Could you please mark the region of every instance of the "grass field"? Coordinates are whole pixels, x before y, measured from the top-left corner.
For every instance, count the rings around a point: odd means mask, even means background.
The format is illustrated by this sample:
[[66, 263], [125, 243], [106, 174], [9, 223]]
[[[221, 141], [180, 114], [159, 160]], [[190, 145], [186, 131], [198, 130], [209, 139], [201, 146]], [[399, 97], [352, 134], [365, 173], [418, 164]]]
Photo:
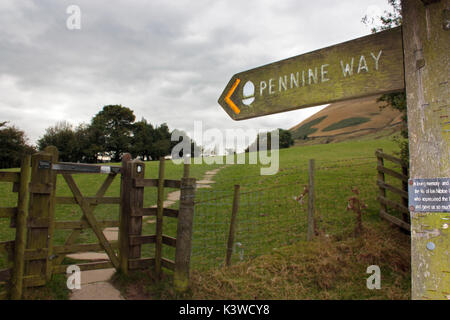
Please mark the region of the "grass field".
[[[346, 142], [298, 147], [280, 150], [280, 170], [275, 176], [260, 176], [260, 165], [241, 164], [231, 165], [218, 164], [210, 165], [191, 165], [191, 176], [200, 179], [206, 171], [223, 167], [214, 178], [215, 182], [210, 189], [198, 189], [195, 201], [206, 201], [195, 206], [192, 270], [197, 270], [196, 277], [202, 278], [202, 270], [220, 267], [224, 259], [226, 238], [231, 210], [233, 187], [236, 183], [241, 185], [241, 209], [239, 213], [236, 240], [246, 248], [244, 261], [263, 259], [257, 257], [273, 254], [273, 249], [280, 250], [286, 246], [301, 246], [306, 236], [306, 220], [305, 209], [293, 200], [293, 196], [298, 196], [307, 182], [308, 172], [308, 160], [314, 158], [316, 162], [316, 201], [318, 221], [322, 236], [339, 241], [353, 241], [348, 239], [354, 224], [354, 214], [346, 210], [347, 200], [352, 195], [351, 188], [357, 186], [361, 193], [361, 198], [369, 205], [363, 216], [365, 227], [373, 230], [376, 237], [390, 225], [378, 218], [379, 205], [376, 200], [378, 190], [376, 186], [376, 160], [374, 155], [376, 148], [383, 148], [386, 153], [392, 153], [398, 148], [390, 138], [353, 141]], [[100, 175], [79, 175], [73, 175], [83, 194], [93, 196], [106, 176]], [[80, 220], [82, 211], [75, 205], [57, 205], [56, 212], [56, 220]], [[391, 280], [399, 285], [393, 296], [398, 297], [402, 291], [407, 292], [409, 277], [404, 271], [400, 272], [394, 267], [389, 272]], [[98, 220], [109, 219], [118, 219], [118, 205], [99, 205], [94, 211]], [[0, 183], [0, 206], [14, 206], [16, 194], [11, 193], [12, 184]], [[0, 219], [0, 241], [11, 240], [14, 236], [14, 230], [9, 227], [9, 220]], [[166, 165], [166, 179], [180, 179], [183, 168], [168, 161]], [[145, 188], [144, 206], [148, 207], [156, 203], [156, 188]], [[176, 221], [166, 217], [164, 224], [164, 233], [173, 237], [176, 233]], [[157, 178], [158, 162], [146, 162], [146, 177]], [[58, 177], [57, 196], [70, 196], [70, 192], [63, 179]], [[86, 230], [76, 243], [88, 243], [97, 242], [93, 232]], [[54, 244], [63, 244], [69, 232], [58, 230], [55, 235]], [[119, 196], [119, 176], [105, 196]], [[143, 234], [154, 234], [155, 223], [143, 223]], [[143, 257], [154, 254], [151, 245], [143, 245]], [[174, 251], [164, 246], [163, 256], [174, 259]], [[233, 255], [233, 264], [241, 261], [240, 251]], [[0, 257], [0, 268], [5, 267], [6, 261]], [[206, 298], [203, 294], [196, 292], [193, 297]], [[272, 293], [260, 296], [276, 298]], [[392, 241], [405, 241], [405, 238], [396, 238]], [[241, 262], [232, 270], [239, 270]], [[233, 297], [237, 298], [240, 291], [236, 291]], [[402, 243], [401, 247], [407, 248], [408, 244]], [[355, 268], [347, 271], [355, 273]], [[387, 167], [396, 167], [387, 163]], [[279, 299], [285, 296], [280, 293]], [[165, 193], [173, 191], [169, 189]], [[319, 250], [321, 245], [317, 244]]]

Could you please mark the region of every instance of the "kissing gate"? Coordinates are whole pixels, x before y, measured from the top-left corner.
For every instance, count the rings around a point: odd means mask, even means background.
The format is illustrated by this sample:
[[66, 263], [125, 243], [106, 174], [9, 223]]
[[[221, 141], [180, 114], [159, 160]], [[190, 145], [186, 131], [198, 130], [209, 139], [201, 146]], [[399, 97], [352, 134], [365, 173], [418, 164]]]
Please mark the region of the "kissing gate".
[[[164, 180], [164, 160], [161, 158], [158, 179], [145, 179], [145, 163], [139, 160], [132, 160], [129, 154], [124, 155], [121, 166], [104, 166], [58, 162], [58, 150], [54, 147], [47, 147], [44, 152], [34, 154], [31, 158], [31, 181], [28, 185], [28, 178], [30, 174], [30, 157], [23, 161], [21, 172], [16, 174], [17, 178], [5, 180], [14, 183], [14, 191], [19, 192], [18, 208], [0, 208], [0, 217], [11, 217], [11, 227], [16, 227], [16, 240], [6, 243], [0, 243], [13, 257], [13, 268], [0, 271], [0, 281], [10, 278], [11, 299], [21, 299], [23, 287], [41, 286], [51, 279], [52, 274], [65, 273], [68, 265], [63, 263], [65, 256], [72, 253], [104, 250], [109, 258], [102, 261], [77, 264], [81, 271], [109, 268], [114, 268], [126, 274], [131, 270], [153, 268], [158, 278], [162, 267], [172, 270], [174, 274], [174, 287], [179, 292], [186, 290], [188, 285], [195, 189], [195, 179], [189, 177], [189, 165], [185, 165], [183, 177], [179, 180]], [[93, 197], [84, 196], [73, 177], [74, 173], [81, 174], [106, 174], [106, 178]], [[80, 206], [82, 217], [79, 221], [60, 221], [55, 219], [55, 208], [57, 204]], [[100, 204], [115, 204], [119, 206], [117, 212], [118, 220], [97, 220], [93, 210]], [[163, 207], [164, 188], [180, 188], [180, 201], [178, 210]], [[144, 187], [157, 187], [157, 206], [149, 208], [144, 208]], [[178, 219], [176, 239], [163, 234], [163, 217]], [[156, 216], [156, 235], [142, 235], [143, 216]], [[63, 177], [73, 196], [68, 197], [56, 196], [56, 184], [58, 175]], [[99, 243], [80, 244], [76, 242], [84, 229], [91, 228]], [[121, 178], [120, 187], [120, 197], [110, 197], [104, 196], [118, 174]], [[54, 245], [55, 230], [71, 230], [63, 245]], [[155, 244], [154, 257], [142, 259], [140, 247], [144, 244]], [[175, 261], [162, 257], [162, 248], [163, 244], [175, 248]], [[108, 241], [103, 231], [106, 228], [118, 228], [118, 241]], [[28, 211], [26, 209], [26, 198], [29, 193]]]

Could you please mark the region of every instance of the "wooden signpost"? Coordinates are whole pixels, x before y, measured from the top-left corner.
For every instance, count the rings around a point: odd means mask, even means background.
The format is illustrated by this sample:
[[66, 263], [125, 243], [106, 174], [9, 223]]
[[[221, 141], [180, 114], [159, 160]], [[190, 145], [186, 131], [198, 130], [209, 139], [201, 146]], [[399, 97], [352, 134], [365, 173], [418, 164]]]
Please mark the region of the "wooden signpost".
[[[402, 0], [402, 28], [395, 28], [239, 73], [232, 77], [218, 101], [232, 119], [240, 120], [366, 96], [406, 90], [407, 97], [411, 184], [429, 182], [448, 181], [450, 176], [450, 111], [449, 102], [450, 0]], [[448, 211], [436, 212], [417, 211], [410, 204], [411, 228], [412, 299], [450, 299], [450, 215]], [[442, 208], [448, 207], [448, 195], [442, 199]], [[448, 186], [442, 189], [450, 190]]]
[[235, 120], [241, 120], [334, 102], [378, 94], [400, 91], [404, 90], [404, 78], [401, 28], [396, 28], [381, 32], [270, 64], [234, 75], [229, 82], [218, 101], [231, 118]]

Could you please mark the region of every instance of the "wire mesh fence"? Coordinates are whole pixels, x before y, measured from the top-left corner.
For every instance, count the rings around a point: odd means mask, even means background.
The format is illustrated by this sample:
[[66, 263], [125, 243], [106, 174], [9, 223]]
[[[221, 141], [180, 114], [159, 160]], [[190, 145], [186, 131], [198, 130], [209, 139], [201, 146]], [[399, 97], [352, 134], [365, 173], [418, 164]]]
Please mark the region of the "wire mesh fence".
[[[308, 181], [308, 168], [306, 163], [304, 166], [285, 168], [276, 175], [267, 177], [255, 176], [244, 176], [239, 180], [232, 180], [227, 184], [231, 187], [224, 190], [199, 189], [196, 195], [192, 256], [192, 267], [196, 269], [204, 269], [223, 266], [225, 262], [233, 201], [233, 190], [231, 182], [241, 182], [240, 202], [237, 218], [235, 237], [233, 246], [232, 263], [254, 258], [270, 252], [274, 249], [306, 239], [308, 224], [308, 197], [307, 193]], [[364, 211], [365, 219], [377, 219], [379, 206], [376, 198], [378, 190], [376, 184], [376, 158], [364, 158], [351, 161], [329, 162], [318, 163], [315, 174], [315, 231], [326, 236], [334, 236], [351, 232], [355, 227], [356, 214], [347, 209], [349, 198], [356, 195], [353, 190], [358, 190], [358, 197], [367, 207]]]

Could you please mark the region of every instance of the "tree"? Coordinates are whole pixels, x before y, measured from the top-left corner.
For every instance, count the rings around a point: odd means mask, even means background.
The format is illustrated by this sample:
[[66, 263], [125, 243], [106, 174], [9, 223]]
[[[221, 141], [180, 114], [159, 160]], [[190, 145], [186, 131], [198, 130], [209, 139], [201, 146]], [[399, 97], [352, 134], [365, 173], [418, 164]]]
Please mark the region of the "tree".
[[[395, 140], [399, 146], [401, 159], [409, 166], [409, 145], [408, 140], [407, 117], [406, 95], [404, 91], [399, 93], [395, 93], [385, 94], [380, 97], [378, 101], [386, 102], [386, 105], [382, 106], [381, 109], [388, 107], [402, 112], [402, 129], [400, 137], [395, 138]], [[401, 4], [400, 0], [388, 0], [388, 2], [392, 8], [392, 12], [386, 11], [384, 12], [384, 16], [376, 17], [369, 17], [366, 15], [362, 18], [362, 22], [367, 25], [372, 25], [371, 32], [373, 33], [402, 25]]]
[[63, 122], [59, 122], [54, 126], [47, 128], [44, 135], [38, 140], [38, 146], [39, 150], [43, 150], [45, 147], [53, 145], [58, 149], [59, 153], [59, 157], [60, 161], [69, 162], [76, 162], [80, 160], [80, 147], [74, 130], [72, 125], [65, 121], [61, 121]]
[[131, 146], [131, 154], [135, 157], [140, 156], [142, 160], [146, 158], [148, 159], [152, 158], [152, 149], [155, 142], [155, 130], [152, 125], [143, 118], [141, 121], [135, 123], [133, 127], [133, 134]]
[[294, 140], [293, 140], [291, 132], [289, 130], [279, 129], [279, 147], [280, 149], [284, 148], [288, 148], [294, 144]]
[[108, 152], [116, 162], [120, 161], [121, 155], [125, 152], [130, 151], [132, 128], [133, 130], [133, 123], [135, 120], [135, 116], [132, 110], [121, 105], [107, 105], [98, 113], [93, 117], [91, 125], [97, 139], [96, 144], [102, 147], [104, 152]]
[[0, 168], [7, 168], [16, 167], [20, 166], [21, 158], [26, 154], [31, 154], [35, 152], [34, 148], [28, 144], [27, 139], [24, 132], [13, 126], [11, 127], [6, 126], [7, 122], [0, 122]]

